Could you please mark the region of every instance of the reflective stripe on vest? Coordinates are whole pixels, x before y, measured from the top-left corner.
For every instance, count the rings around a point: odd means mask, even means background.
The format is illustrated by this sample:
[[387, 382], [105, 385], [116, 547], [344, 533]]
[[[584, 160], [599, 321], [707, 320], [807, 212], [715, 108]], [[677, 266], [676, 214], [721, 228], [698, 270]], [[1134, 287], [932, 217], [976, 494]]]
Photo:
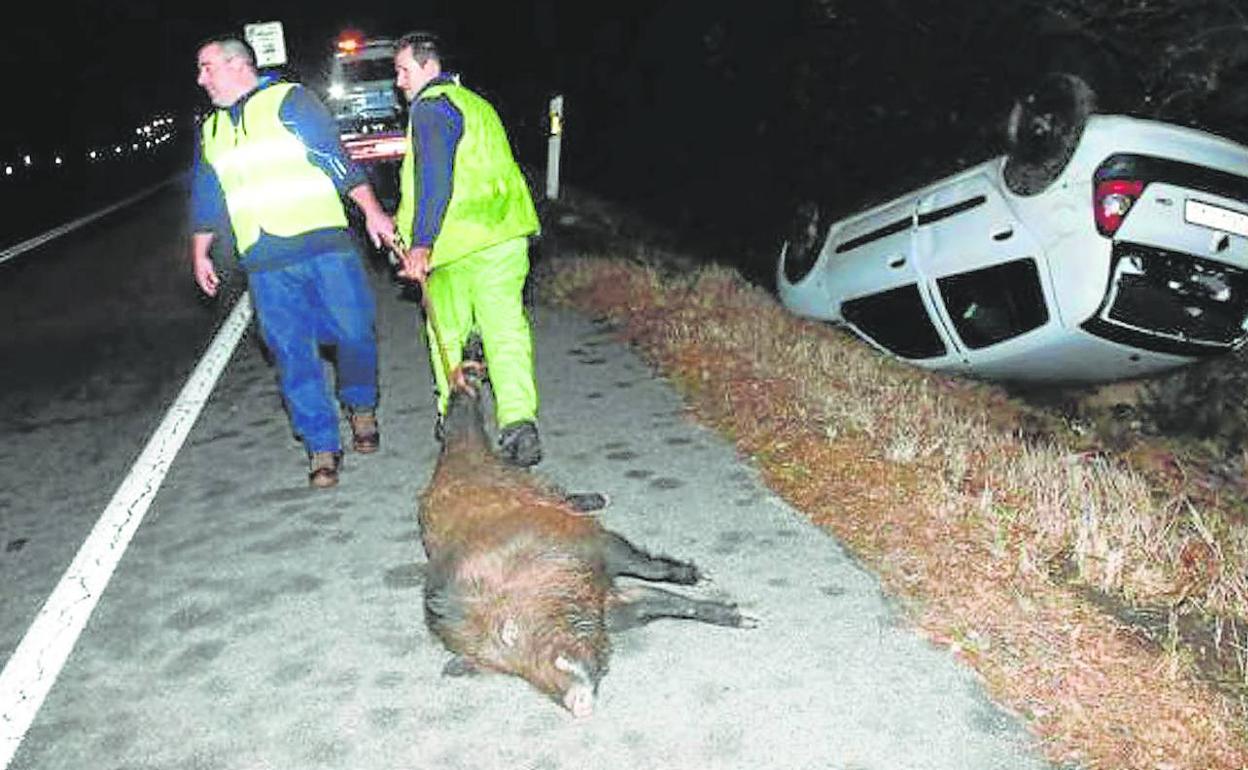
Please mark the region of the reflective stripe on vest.
[[[465, 87], [452, 83], [441, 83], [427, 87], [418, 95], [420, 101], [446, 96], [463, 115], [463, 132], [454, 154], [451, 198], [433, 245], [430, 263], [432, 267], [443, 266], [463, 256], [517, 237], [533, 234], [538, 231], [538, 219], [525, 178], [513, 157], [506, 132], [496, 112], [488, 102]], [[416, 175], [410, 118], [407, 129], [407, 146], [400, 172], [400, 204], [395, 216], [400, 235], [411, 245], [414, 214], [420, 193]]]
[[348, 224], [338, 192], [328, 175], [308, 160], [306, 146], [279, 119], [279, 108], [285, 96], [296, 85], [281, 83], [254, 92], [243, 106], [241, 121], [235, 126], [227, 109], [220, 109], [205, 120], [202, 127], [203, 157], [213, 168], [221, 184], [239, 252], [244, 253], [258, 240], [261, 231], [286, 238], [319, 229], [334, 227], [346, 228]]

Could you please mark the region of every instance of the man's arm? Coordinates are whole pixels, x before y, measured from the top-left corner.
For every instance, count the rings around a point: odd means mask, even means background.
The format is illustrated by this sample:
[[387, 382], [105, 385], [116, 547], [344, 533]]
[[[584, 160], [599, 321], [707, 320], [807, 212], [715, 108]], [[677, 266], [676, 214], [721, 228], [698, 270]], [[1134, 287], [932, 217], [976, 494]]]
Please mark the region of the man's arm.
[[413, 242], [403, 258], [398, 276], [423, 283], [429, 272], [429, 262], [433, 244], [441, 229], [452, 191], [454, 157], [457, 146], [463, 135], [463, 115], [446, 96], [429, 100], [417, 100], [411, 107], [413, 154], [418, 160], [417, 166], [419, 197], [414, 208], [412, 228]]
[[440, 230], [451, 197], [455, 151], [464, 133], [463, 115], [447, 97], [443, 96], [434, 99], [414, 101], [411, 108], [413, 150], [417, 163], [419, 197], [414, 208], [411, 246], [431, 248]]
[[191, 252], [193, 275], [200, 289], [208, 296], [215, 296], [219, 286], [219, 280], [210, 256], [211, 245], [217, 232], [229, 224], [224, 193], [217, 176], [211, 165], [204, 161], [201, 148], [197, 145], [192, 173], [190, 229], [192, 233]]
[[350, 159], [342, 147], [338, 127], [325, 105], [307, 87], [297, 86], [288, 93], [279, 108], [279, 119], [300, 139], [307, 149], [309, 161], [325, 172], [333, 182], [340, 195], [348, 196], [359, 206], [365, 217], [365, 228], [375, 247], [392, 242], [394, 228], [392, 221], [382, 208], [362, 168]]
[[210, 255], [211, 245], [214, 239], [214, 234], [210, 232], [194, 232], [192, 236], [191, 246], [192, 254], [193, 273], [197, 284], [207, 296], [212, 297], [216, 295], [220, 282]]

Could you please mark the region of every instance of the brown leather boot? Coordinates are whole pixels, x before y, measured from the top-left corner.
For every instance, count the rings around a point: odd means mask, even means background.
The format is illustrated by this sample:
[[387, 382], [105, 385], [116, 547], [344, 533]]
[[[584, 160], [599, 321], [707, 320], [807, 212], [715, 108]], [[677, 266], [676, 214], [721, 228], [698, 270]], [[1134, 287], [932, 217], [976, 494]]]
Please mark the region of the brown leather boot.
[[380, 438], [377, 420], [374, 410], [353, 410], [349, 415], [349, 421], [352, 432], [352, 447], [357, 453], [368, 454], [376, 452], [379, 448]]
[[315, 488], [328, 488], [338, 485], [338, 475], [341, 459], [341, 452], [324, 451], [311, 453], [309, 463], [310, 470], [309, 475], [309, 485]]

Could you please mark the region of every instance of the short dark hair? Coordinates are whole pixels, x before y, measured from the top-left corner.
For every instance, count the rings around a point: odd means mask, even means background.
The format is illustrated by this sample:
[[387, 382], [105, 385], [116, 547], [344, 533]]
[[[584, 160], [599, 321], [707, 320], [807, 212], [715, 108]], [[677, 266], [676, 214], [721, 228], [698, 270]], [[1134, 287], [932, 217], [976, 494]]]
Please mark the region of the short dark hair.
[[412, 55], [417, 64], [422, 66], [431, 59], [441, 62], [442, 58], [442, 45], [438, 36], [432, 32], [422, 31], [412, 31], [403, 35], [396, 43], [394, 49], [396, 54], [407, 48], [411, 49]]
[[221, 48], [224, 60], [242, 58], [252, 70], [256, 70], [256, 56], [251, 46], [244, 40], [232, 35], [220, 35], [206, 39], [201, 43], [200, 49], [212, 45], [216, 45]]

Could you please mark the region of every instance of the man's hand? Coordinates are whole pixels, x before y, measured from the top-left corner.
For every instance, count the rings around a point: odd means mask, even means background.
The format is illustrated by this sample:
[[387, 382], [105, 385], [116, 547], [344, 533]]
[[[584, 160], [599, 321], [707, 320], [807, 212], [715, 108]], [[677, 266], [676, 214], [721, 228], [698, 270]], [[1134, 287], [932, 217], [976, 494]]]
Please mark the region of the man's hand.
[[210, 257], [210, 247], [214, 236], [210, 233], [201, 233], [192, 234], [192, 258], [194, 278], [201, 290], [209, 297], [216, 297], [220, 282], [213, 263]]
[[402, 278], [418, 282], [423, 286], [429, 273], [429, 258], [431, 250], [428, 246], [417, 246], [408, 250], [401, 258], [400, 268], [397, 275]]
[[393, 246], [395, 229], [392, 218], [379, 208], [365, 215], [365, 229], [374, 247], [379, 249], [384, 247], [388, 249]]
[[194, 274], [196, 282], [200, 288], [207, 296], [212, 297], [216, 295], [220, 283], [211, 259], [205, 256], [195, 255], [194, 260]]
[[392, 218], [382, 208], [370, 184], [362, 183], [348, 191], [348, 195], [359, 207], [365, 217], [365, 229], [374, 247], [380, 249], [383, 245], [388, 248], [392, 246], [394, 239], [394, 226]]

